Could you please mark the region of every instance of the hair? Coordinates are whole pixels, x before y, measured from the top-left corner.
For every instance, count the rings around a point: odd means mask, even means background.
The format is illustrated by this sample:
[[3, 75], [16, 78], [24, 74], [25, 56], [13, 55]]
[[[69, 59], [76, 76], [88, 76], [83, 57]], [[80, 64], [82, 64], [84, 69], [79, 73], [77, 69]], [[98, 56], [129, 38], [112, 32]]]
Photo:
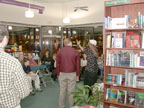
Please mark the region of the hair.
[[71, 40], [69, 38], [65, 38], [67, 39], [64, 39], [64, 45], [70, 44]]
[[7, 39], [9, 37], [7, 27], [7, 25], [1, 24], [0, 25], [0, 41], [1, 43], [3, 39], [6, 35]]
[[25, 63], [26, 62], [30, 60], [28, 58], [24, 58], [23, 62]]
[[94, 56], [98, 57], [98, 52], [97, 54], [96, 47], [94, 45], [90, 44], [89, 47], [92, 52], [94, 55]]

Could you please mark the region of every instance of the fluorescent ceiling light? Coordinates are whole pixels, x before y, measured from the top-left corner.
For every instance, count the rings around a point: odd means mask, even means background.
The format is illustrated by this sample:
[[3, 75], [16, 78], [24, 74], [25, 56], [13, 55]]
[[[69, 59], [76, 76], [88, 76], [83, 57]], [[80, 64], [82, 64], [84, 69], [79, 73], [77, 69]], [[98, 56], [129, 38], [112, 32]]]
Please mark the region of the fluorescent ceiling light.
[[30, 9], [26, 11], [25, 12], [25, 17], [28, 18], [33, 18], [34, 16], [34, 12]]
[[63, 20], [63, 23], [70, 23], [70, 18], [69, 17], [65, 17]]

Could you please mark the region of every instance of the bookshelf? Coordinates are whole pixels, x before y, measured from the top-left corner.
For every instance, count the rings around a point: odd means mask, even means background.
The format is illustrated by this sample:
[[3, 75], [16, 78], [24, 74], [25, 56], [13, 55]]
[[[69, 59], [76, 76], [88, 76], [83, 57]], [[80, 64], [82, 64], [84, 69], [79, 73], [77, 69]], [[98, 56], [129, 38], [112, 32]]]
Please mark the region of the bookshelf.
[[[142, 104], [136, 102], [133, 104], [128, 104], [128, 92], [134, 92], [135, 94], [135, 101], [140, 101], [137, 97], [138, 93], [144, 93], [144, 88], [139, 87], [129, 86], [133, 81], [132, 85], [137, 84], [135, 81], [137, 81], [138, 76], [142, 75], [143, 77], [144, 75], [144, 65], [143, 67], [141, 61], [144, 55], [140, 54], [144, 52], [144, 46], [143, 48], [144, 42], [144, 1], [142, 0], [108, 0], [106, 1], [105, 2], [105, 25], [104, 23], [105, 28], [104, 33], [105, 31], [104, 46], [105, 52], [104, 73], [104, 108], [111, 108], [111, 106], [113, 106], [117, 108], [144, 108], [144, 99], [142, 100]], [[109, 91], [113, 89], [118, 90], [118, 92], [121, 91], [126, 91], [125, 97], [125, 101], [123, 103], [119, 102], [117, 97], [116, 101], [118, 102], [111, 102], [109, 98], [109, 94], [113, 94]], [[111, 75], [117, 78], [119, 77], [121, 80], [121, 85], [106, 82], [108, 81], [108, 75]], [[130, 42], [128, 42], [128, 32], [133, 34], [134, 39], [130, 37]], [[136, 45], [133, 45], [133, 39], [136, 43], [137, 41]], [[128, 69], [128, 70], [132, 71], [128, 74], [126, 74]], [[114, 83], [115, 81], [119, 79], [115, 79], [114, 78]], [[130, 75], [130, 78], [127, 76], [125, 75]], [[128, 60], [129, 61], [124, 61], [124, 59]], [[116, 38], [115, 34], [116, 35], [119, 34]], [[110, 38], [108, 38], [108, 35], [110, 35]], [[127, 55], [129, 59], [126, 58]], [[120, 44], [119, 46], [116, 44]], [[131, 80], [133, 78], [132, 82]], [[112, 44], [114, 43], [115, 45]]]

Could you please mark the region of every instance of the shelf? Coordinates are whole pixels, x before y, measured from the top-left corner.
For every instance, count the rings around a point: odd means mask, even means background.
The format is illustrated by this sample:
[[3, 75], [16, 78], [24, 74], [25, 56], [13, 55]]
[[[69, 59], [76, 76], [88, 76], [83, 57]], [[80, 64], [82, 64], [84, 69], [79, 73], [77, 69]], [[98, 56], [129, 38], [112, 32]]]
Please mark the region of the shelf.
[[129, 31], [136, 30], [143, 31], [144, 29], [144, 28], [125, 28], [121, 29], [105, 29], [105, 31]]
[[130, 91], [132, 90], [133, 91], [139, 91], [143, 93], [144, 93], [144, 88], [137, 88], [126, 86], [118, 85], [114, 84], [104, 83], [106, 86], [112, 86], [117, 88], [118, 89], [126, 89]]
[[118, 103], [116, 103], [104, 101], [104, 103], [108, 104], [112, 104], [116, 106], [124, 106], [120, 108], [126, 107], [129, 108], [141, 108], [143, 107], [139, 107], [131, 105], [124, 104]]
[[106, 48], [106, 50], [144, 50], [144, 48]]
[[131, 69], [135, 69], [144, 70], [144, 68], [131, 67], [123, 66], [105, 66], [105, 67], [118, 68], [122, 68]]

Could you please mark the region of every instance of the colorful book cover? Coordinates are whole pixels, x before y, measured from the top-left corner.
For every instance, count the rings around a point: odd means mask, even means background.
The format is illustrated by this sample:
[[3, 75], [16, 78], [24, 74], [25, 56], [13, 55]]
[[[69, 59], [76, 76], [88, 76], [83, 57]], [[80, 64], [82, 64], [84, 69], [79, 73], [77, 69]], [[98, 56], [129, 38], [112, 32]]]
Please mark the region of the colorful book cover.
[[112, 102], [117, 103], [117, 96], [118, 90], [116, 89], [110, 89], [109, 94], [109, 101]]
[[143, 108], [144, 106], [144, 93], [136, 93], [135, 102], [135, 106], [142, 107]]
[[125, 104], [126, 103], [125, 99], [126, 101], [126, 95], [127, 91], [122, 90], [118, 90], [117, 98], [117, 102], [120, 103]]
[[139, 32], [130, 31], [126, 33], [126, 48], [140, 48], [140, 37]]
[[144, 88], [144, 75], [137, 75], [136, 78], [136, 84], [135, 84], [137, 88]]
[[135, 103], [135, 97], [136, 93], [131, 91], [128, 91], [127, 94], [127, 104], [132, 105], [136, 104]]

